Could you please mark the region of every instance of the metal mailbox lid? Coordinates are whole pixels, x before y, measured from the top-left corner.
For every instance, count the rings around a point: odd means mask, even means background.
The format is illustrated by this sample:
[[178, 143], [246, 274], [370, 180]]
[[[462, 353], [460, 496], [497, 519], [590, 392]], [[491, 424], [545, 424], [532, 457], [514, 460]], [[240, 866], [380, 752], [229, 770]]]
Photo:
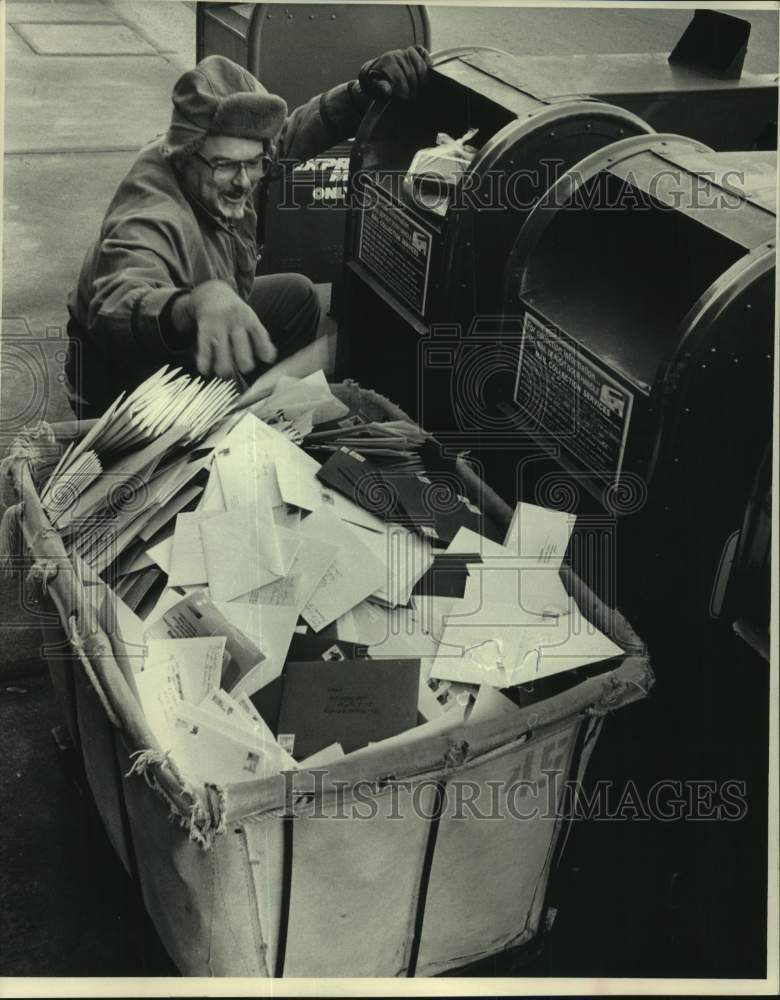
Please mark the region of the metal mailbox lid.
[[646, 148], [609, 165], [609, 172], [637, 188], [662, 205], [688, 216], [709, 229], [731, 240], [748, 251], [773, 242], [776, 234], [776, 187], [777, 155], [765, 152], [729, 153], [683, 149], [679, 144], [665, 140], [647, 144]]
[[778, 81], [777, 75], [745, 73], [738, 79], [720, 79], [693, 67], [671, 62], [665, 53], [546, 56], [524, 56], [520, 62], [502, 53], [477, 52], [461, 56], [464, 62], [495, 78], [493, 87], [498, 99], [510, 107], [526, 93], [549, 102], [586, 96], [620, 106], [638, 115], [659, 132], [683, 133], [720, 149], [741, 150], [757, 147], [774, 148], [771, 136], [776, 129]]
[[676, 154], [673, 160], [685, 169], [711, 177], [715, 184], [727, 191], [732, 191], [744, 199], [773, 213], [777, 214], [778, 172], [778, 157], [776, 151], [752, 151], [748, 152], [724, 152], [713, 154]]
[[538, 108], [540, 103], [547, 103], [547, 95], [522, 83], [522, 64], [514, 55], [498, 50], [476, 50], [461, 52], [443, 62], [435, 61], [435, 72], [466, 88], [481, 95], [511, 112], [518, 117]]
[[778, 75], [745, 73], [738, 79], [718, 79], [684, 66], [671, 64], [667, 53], [577, 54], [562, 56], [524, 56], [521, 61], [509, 54], [490, 51], [461, 56], [463, 61], [505, 81], [507, 85], [541, 97], [588, 95], [609, 100], [619, 95], [636, 96], [652, 95], [659, 98], [681, 92], [730, 91], [736, 90], [757, 91], [777, 88]]

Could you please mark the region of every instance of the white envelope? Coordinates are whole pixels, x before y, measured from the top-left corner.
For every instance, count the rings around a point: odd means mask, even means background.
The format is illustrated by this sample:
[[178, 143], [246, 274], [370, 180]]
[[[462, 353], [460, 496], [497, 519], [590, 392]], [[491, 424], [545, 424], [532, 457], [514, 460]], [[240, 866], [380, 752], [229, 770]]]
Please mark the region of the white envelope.
[[169, 610], [181, 601], [188, 594], [196, 591], [204, 593], [208, 597], [209, 595], [208, 588], [199, 587], [188, 587], [172, 588], [166, 587], [161, 594], [156, 604], [146, 617], [143, 623], [143, 629], [147, 630]]
[[167, 574], [170, 570], [173, 546], [173, 532], [171, 535], [152, 546], [147, 549], [147, 555]]
[[475, 609], [474, 602], [463, 598], [456, 598], [434, 595], [415, 595], [412, 600], [415, 615], [423, 632], [429, 635], [439, 644], [442, 640], [448, 617], [466, 614], [472, 614]]
[[567, 512], [552, 510], [532, 504], [520, 502], [516, 506], [504, 543], [515, 555], [533, 559], [554, 568], [559, 568], [564, 557], [576, 520], [575, 516]]
[[335, 559], [338, 552], [338, 547], [307, 536], [305, 543], [301, 545], [286, 575], [265, 586], [238, 598], [242, 603], [254, 603], [268, 606], [283, 605], [295, 607], [298, 612], [303, 608]]
[[226, 508], [223, 495], [218, 471], [215, 463], [212, 458], [212, 465], [207, 483], [197, 507], [198, 512], [224, 512]]
[[568, 614], [577, 606], [568, 594], [559, 574], [559, 568], [543, 566], [533, 559], [484, 554], [481, 563], [469, 563], [464, 597], [477, 608], [487, 604], [515, 604], [521, 609], [538, 614]]
[[[482, 562], [468, 562], [468, 576], [464, 597], [473, 602], [476, 608], [486, 604], [498, 603], [509, 604], [516, 603], [519, 608], [536, 613], [569, 613], [574, 605], [559, 577], [560, 560], [565, 552], [565, 544], [558, 560], [552, 554], [552, 541], [547, 549], [536, 552], [531, 547], [530, 533], [525, 554], [518, 556], [517, 549], [499, 544], [467, 528], [460, 528], [447, 549], [448, 553], [481, 553]], [[553, 514], [553, 525], [561, 530], [559, 512], [551, 512], [528, 505], [519, 505], [534, 511], [542, 510], [544, 515]], [[526, 523], [530, 531], [538, 526], [539, 521], [529, 519]], [[536, 540], [540, 545], [547, 536], [537, 532]], [[571, 520], [567, 514], [565, 521]], [[571, 526], [565, 529], [570, 532]]]
[[320, 768], [337, 761], [346, 756], [340, 743], [336, 742], [331, 744], [314, 754], [299, 763], [298, 767], [302, 769]]
[[259, 714], [255, 713], [257, 720], [230, 694], [215, 686], [207, 694], [197, 706], [217, 719], [230, 724], [251, 737], [259, 737], [263, 743], [276, 741], [273, 733]]
[[[176, 708], [178, 714], [187, 718], [196, 724], [203, 724], [213, 726], [233, 739], [260, 750], [263, 754], [276, 760], [278, 768], [287, 768], [293, 759], [281, 747], [267, 726], [255, 726], [242, 710], [230, 698], [223, 699], [224, 692], [214, 689], [202, 705], [195, 706], [187, 702], [178, 702]], [[291, 767], [298, 766], [293, 761]]]
[[512, 604], [485, 606], [476, 613], [472, 612], [459, 617], [451, 614], [446, 623], [431, 673], [433, 677], [465, 683], [486, 684], [499, 688], [514, 685], [513, 674], [528, 652], [539, 647], [543, 637], [549, 638], [560, 620], [526, 613]]
[[277, 483], [274, 459], [260, 438], [255, 437], [247, 441], [224, 446], [215, 452], [215, 463], [218, 471], [223, 498], [228, 510], [258, 505], [263, 509], [276, 506], [283, 502]]
[[492, 719], [520, 715], [520, 708], [500, 691], [490, 685], [482, 684], [479, 689], [476, 700], [466, 720], [468, 724], [485, 722]]
[[179, 695], [174, 685], [169, 679], [167, 670], [144, 670], [134, 675], [140, 704], [149, 727], [163, 750], [169, 749], [172, 742], [172, 731], [174, 718], [171, 707], [180, 701]]
[[346, 524], [328, 510], [321, 508], [303, 520], [300, 535], [305, 538], [324, 538], [339, 547], [336, 557], [301, 612], [302, 616], [314, 631], [319, 631], [359, 603], [383, 585], [386, 576], [384, 567], [361, 541], [355, 529]]
[[159, 671], [165, 674], [168, 680], [177, 690], [179, 697], [194, 704], [199, 703], [213, 687], [218, 686], [221, 674], [226, 641], [225, 637], [210, 636], [178, 639], [148, 639], [147, 644], [147, 653], [143, 672]]
[[267, 606], [234, 602], [214, 602], [217, 608], [227, 620], [251, 639], [263, 650], [266, 659], [242, 678], [231, 692], [235, 698], [242, 692], [251, 694], [280, 675], [283, 669], [298, 617], [298, 609], [289, 605]]
[[185, 586], [204, 585], [208, 582], [208, 578], [200, 529], [203, 522], [209, 519], [220, 515], [214, 512], [191, 512], [177, 514], [168, 573], [168, 586]]
[[434, 557], [430, 543], [422, 539], [416, 534], [399, 525], [384, 524], [381, 532], [368, 531], [362, 528], [357, 528], [360, 539], [372, 552], [378, 561], [385, 566], [386, 576], [384, 584], [375, 592], [375, 596], [392, 605], [406, 605], [409, 601], [412, 590], [433, 563]]
[[551, 674], [596, 662], [622, 653], [621, 649], [587, 622], [576, 609], [572, 614], [553, 618], [528, 614], [513, 606], [503, 605], [482, 610], [478, 615], [469, 616], [456, 623], [451, 618], [446, 627], [430, 676], [467, 683], [487, 684], [501, 688], [529, 682]]
[[210, 590], [215, 600], [228, 601], [255, 590], [286, 574], [300, 546], [298, 535], [276, 526], [272, 514], [264, 515], [254, 507], [232, 509], [223, 514], [212, 517], [200, 526]]
[[171, 731], [171, 750], [174, 761], [193, 784], [206, 783], [225, 784], [266, 777], [298, 766], [286, 762], [284, 752], [277, 744], [260, 747], [250, 736], [245, 740], [226, 730], [220, 722], [184, 703], [180, 702]]
[[541, 643], [537, 651], [528, 654], [520, 670], [516, 671], [518, 679], [513, 683], [523, 683], [625, 654], [624, 650], [593, 626], [575, 609], [570, 616], [560, 619], [559, 627], [554, 635], [549, 635], [546, 642]]
[[348, 523], [358, 525], [373, 531], [382, 532], [386, 523], [373, 514], [358, 506], [337, 491], [330, 489], [320, 482], [320, 504], [317, 509], [325, 508], [333, 512], [342, 520]]
[[475, 553], [508, 557], [512, 556], [517, 557], [517, 553], [510, 550], [499, 543], [493, 541], [466, 527], [460, 527], [458, 531], [447, 547], [446, 552], [450, 554], [464, 554]]
[[295, 456], [284, 454], [278, 456], [276, 462], [277, 479], [280, 493], [285, 503], [291, 504], [302, 509], [312, 511], [317, 509], [322, 503], [321, 485], [310, 465], [297, 461]]
[[235, 702], [253, 723], [272, 736], [274, 735], [263, 718], [257, 710], [251, 700], [248, 694], [243, 690], [232, 696]]

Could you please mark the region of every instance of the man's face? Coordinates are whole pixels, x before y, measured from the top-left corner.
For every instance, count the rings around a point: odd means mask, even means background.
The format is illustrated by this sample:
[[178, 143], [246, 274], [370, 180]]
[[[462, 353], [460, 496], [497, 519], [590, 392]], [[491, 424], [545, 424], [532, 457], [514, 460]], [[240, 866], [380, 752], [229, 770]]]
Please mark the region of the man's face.
[[197, 155], [192, 156], [188, 161], [183, 174], [183, 181], [188, 190], [211, 212], [226, 219], [236, 221], [243, 217], [253, 190], [264, 172], [266, 145], [260, 141], [219, 136], [207, 136]]

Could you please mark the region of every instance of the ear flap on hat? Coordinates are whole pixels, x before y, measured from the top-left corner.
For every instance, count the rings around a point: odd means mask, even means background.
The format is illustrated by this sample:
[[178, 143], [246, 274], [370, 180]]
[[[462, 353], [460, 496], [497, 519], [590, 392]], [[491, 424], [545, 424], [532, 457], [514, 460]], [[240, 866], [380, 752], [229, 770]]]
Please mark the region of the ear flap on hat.
[[221, 101], [208, 130], [210, 134], [249, 139], [274, 139], [282, 129], [287, 115], [287, 106], [284, 100], [276, 95], [242, 92], [229, 95]]

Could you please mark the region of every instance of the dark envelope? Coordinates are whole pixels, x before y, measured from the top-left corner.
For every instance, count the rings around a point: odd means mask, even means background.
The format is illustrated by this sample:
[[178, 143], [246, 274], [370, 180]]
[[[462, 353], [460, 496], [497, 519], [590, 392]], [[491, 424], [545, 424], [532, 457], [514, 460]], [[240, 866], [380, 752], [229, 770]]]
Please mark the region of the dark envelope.
[[482, 563], [481, 554], [466, 554], [456, 553], [450, 554], [446, 553], [435, 553], [433, 563], [413, 589], [412, 594], [417, 595], [436, 596], [458, 598], [464, 598], [466, 582], [469, 576], [468, 563]]
[[342, 447], [316, 472], [322, 482], [341, 493], [357, 505], [387, 521], [399, 523], [415, 531], [435, 544], [448, 545], [462, 526], [501, 543], [504, 536], [468, 498], [457, 474], [443, 471], [416, 473], [379, 467], [356, 451]]
[[250, 699], [257, 711], [263, 718], [275, 736], [279, 733], [278, 727], [282, 693], [282, 677], [279, 676], [252, 694]]
[[399, 511], [394, 492], [379, 467], [355, 451], [342, 447], [331, 456], [316, 473], [318, 479], [330, 487], [341, 493], [358, 506], [385, 520], [393, 520], [403, 516], [403, 511]]
[[319, 659], [326, 661], [358, 659], [367, 655], [368, 646], [335, 638], [331, 635], [309, 632], [305, 634], [294, 633], [285, 662], [297, 662], [312, 661]]
[[366, 745], [401, 733], [416, 725], [420, 666], [418, 659], [371, 660], [289, 662], [284, 669], [278, 733], [295, 735], [293, 756], [300, 761], [337, 741], [347, 754]]
[[358, 410], [353, 410], [342, 417], [316, 424], [313, 432], [310, 436], [312, 440], [316, 439], [318, 435], [323, 435], [323, 432], [343, 430], [347, 430], [354, 427], [366, 424], [370, 422], [368, 417]]
[[428, 476], [424, 474], [412, 475], [394, 475], [390, 480], [399, 498], [399, 503], [420, 533], [434, 540], [447, 544], [453, 539], [461, 527], [466, 527], [480, 534], [482, 525], [482, 513], [459, 491], [462, 487], [453, 483], [451, 477]]
[[[319, 633], [293, 634], [286, 662], [312, 661], [317, 660], [323, 661], [355, 659], [366, 656], [367, 646], [337, 639], [328, 627]], [[276, 736], [279, 731], [279, 718], [282, 694], [283, 677], [279, 676], [250, 696], [251, 701]]]

